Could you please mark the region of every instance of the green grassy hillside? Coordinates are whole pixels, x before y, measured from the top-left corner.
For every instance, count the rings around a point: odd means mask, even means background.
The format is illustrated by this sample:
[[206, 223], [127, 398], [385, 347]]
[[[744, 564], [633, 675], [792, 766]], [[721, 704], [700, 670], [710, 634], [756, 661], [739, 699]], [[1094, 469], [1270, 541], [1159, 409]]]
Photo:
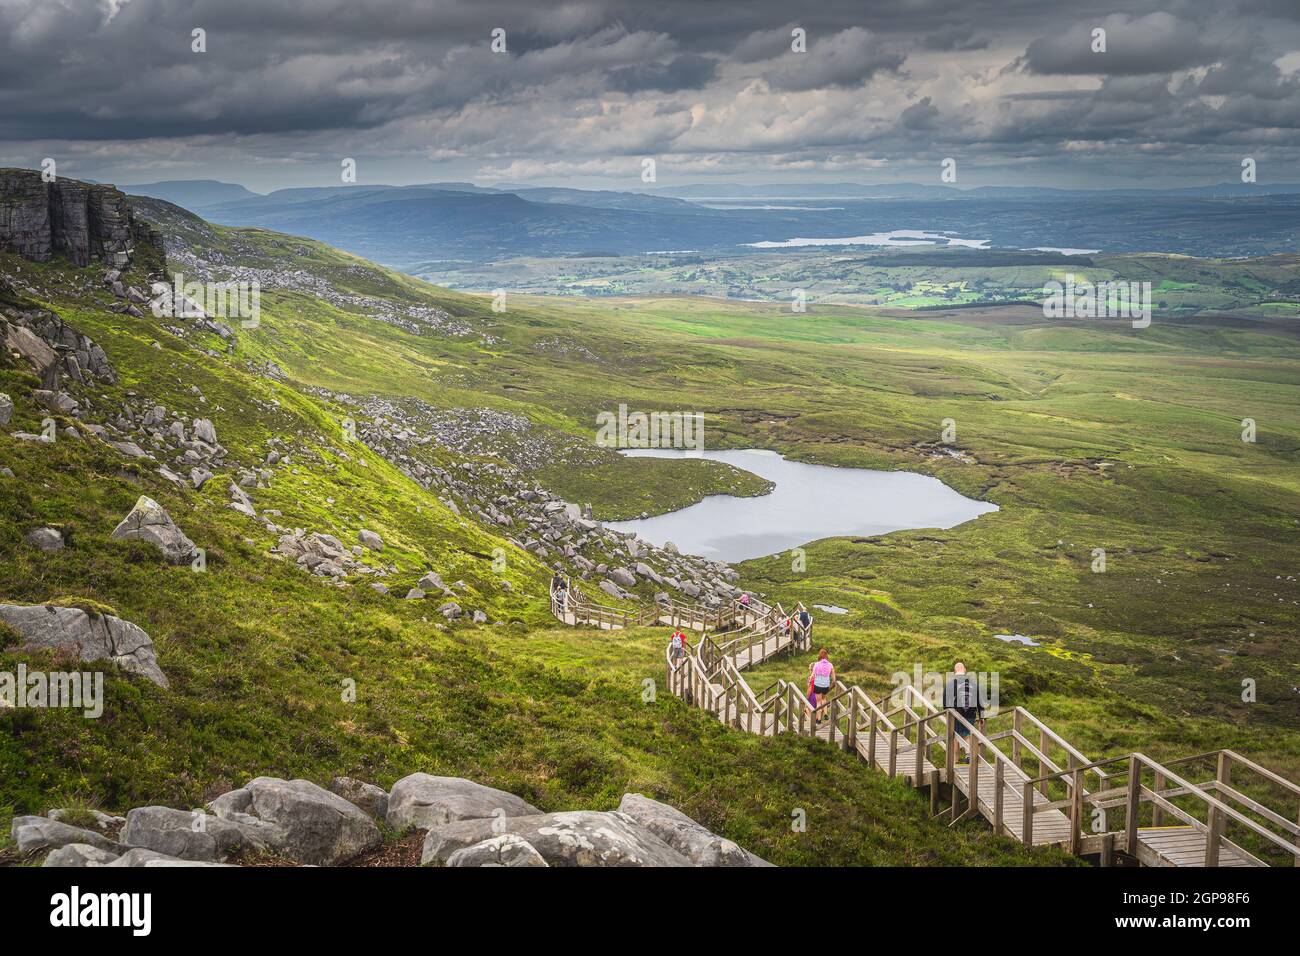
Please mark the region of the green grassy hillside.
[[[89, 389], [87, 420], [109, 419], [124, 402], [155, 402], [213, 422], [233, 465], [198, 492], [177, 490], [148, 468], [96, 442], [18, 443], [7, 431], [40, 429], [30, 372], [0, 355], [0, 389], [16, 399], [16, 419], [0, 438], [0, 524], [0, 601], [23, 603], [66, 597], [106, 604], [153, 635], [172, 691], [117, 677], [100, 721], [53, 711], [0, 713], [0, 804], [34, 812], [74, 799], [117, 810], [144, 803], [196, 803], [261, 772], [322, 779], [344, 772], [386, 785], [412, 770], [460, 774], [516, 792], [545, 809], [614, 806], [625, 789], [656, 795], [776, 863], [1061, 863], [1059, 853], [1027, 853], [973, 825], [953, 831], [929, 821], [919, 797], [815, 743], [736, 734], [665, 696], [643, 703], [642, 680], [660, 678], [662, 633], [613, 634], [559, 629], [545, 609], [547, 567], [487, 526], [452, 511], [378, 454], [345, 438], [344, 420], [364, 416], [365, 400], [419, 400], [436, 409], [492, 409], [527, 422], [503, 456], [554, 492], [611, 517], [676, 507], [717, 491], [761, 492], [757, 478], [703, 463], [630, 460], [593, 447], [596, 414], [618, 408], [704, 411], [708, 446], [768, 447], [807, 461], [923, 471], [1002, 509], [954, 530], [815, 542], [799, 574], [785, 555], [745, 563], [739, 583], [787, 600], [843, 605], [848, 616], [819, 615], [818, 630], [846, 677], [885, 689], [894, 670], [946, 669], [955, 657], [1002, 674], [1003, 704], [1025, 704], [1098, 757], [1138, 746], [1156, 756], [1230, 746], [1300, 779], [1297, 516], [1300, 512], [1300, 342], [1287, 322], [1162, 319], [1143, 332], [1104, 323], [1049, 323], [1032, 310], [906, 314], [820, 306], [799, 317], [773, 306], [688, 299], [581, 301], [510, 296], [502, 313], [485, 297], [450, 293], [302, 239], [211, 226], [150, 206], [170, 235], [169, 266], [190, 276], [262, 279], [261, 327], [233, 330], [234, 350], [214, 333], [169, 334], [158, 319], [113, 313], [96, 271], [0, 258], [46, 304], [105, 348], [122, 381]], [[384, 537], [385, 596], [360, 577], [339, 588], [269, 554], [277, 536], [226, 506], [234, 466], [260, 464], [275, 440], [290, 453], [255, 499], [281, 526], [333, 534], [350, 546], [364, 527]], [[109, 541], [109, 533], [142, 492], [159, 500], [209, 557], [206, 573], [163, 564], [151, 549]], [[443, 622], [434, 602], [400, 600], [426, 570], [435, 570], [490, 623]], [[50, 523], [64, 530], [70, 547], [48, 556], [23, 545], [25, 532]], [[942, 420], [954, 419], [961, 459], [938, 451]], [[994, 640], [994, 633], [1029, 634], [1043, 645], [1030, 649]], [[492, 457], [441, 447], [429, 453], [441, 462]], [[1240, 441], [1244, 417], [1258, 421], [1258, 442]], [[1242, 679], [1258, 682], [1258, 703], [1241, 702]], [[794, 809], [808, 810], [808, 833], [791, 832]], [[1107, 550], [1107, 572], [1090, 571], [1094, 548]], [[771, 673], [805, 670], [799, 659], [767, 665]], [[28, 659], [10, 649], [0, 652], [0, 670]]]

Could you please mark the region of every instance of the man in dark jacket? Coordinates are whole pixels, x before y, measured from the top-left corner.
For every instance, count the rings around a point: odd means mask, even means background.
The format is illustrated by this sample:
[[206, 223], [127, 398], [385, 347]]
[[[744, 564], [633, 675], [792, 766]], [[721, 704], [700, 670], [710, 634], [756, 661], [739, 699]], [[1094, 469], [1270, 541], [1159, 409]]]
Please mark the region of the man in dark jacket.
[[[945, 686], [944, 707], [956, 711], [966, 722], [954, 720], [956, 733], [963, 739], [967, 738], [969, 733], [969, 724], [974, 724], [978, 721], [982, 731], [983, 720], [977, 684], [973, 676], [966, 673], [964, 662], [955, 662], [953, 674], [949, 676]], [[959, 752], [959, 758], [956, 762], [960, 764], [968, 764], [968, 756]]]

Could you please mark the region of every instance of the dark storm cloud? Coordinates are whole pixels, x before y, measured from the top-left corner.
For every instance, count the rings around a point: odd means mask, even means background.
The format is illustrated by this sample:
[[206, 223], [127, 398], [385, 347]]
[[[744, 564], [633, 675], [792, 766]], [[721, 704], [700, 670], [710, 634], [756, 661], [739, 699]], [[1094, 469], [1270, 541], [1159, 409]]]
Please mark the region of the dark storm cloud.
[[[0, 0], [0, 163], [59, 150], [111, 169], [145, 162], [163, 169], [252, 157], [266, 169], [368, 151], [400, 164], [455, 163], [463, 175], [563, 176], [566, 168], [599, 177], [637, 154], [671, 155], [681, 168], [708, 172], [870, 169], [878, 162], [931, 164], [938, 149], [975, 163], [1013, 166], [1052, 155], [1071, 163], [1112, 162], [1115, 149], [1206, 156], [1195, 147], [1258, 144], [1277, 160], [1300, 160], [1300, 3], [1290, 0], [1074, 0], [1067, 6], [1035, 0], [829, 0], [805, 11], [783, 0], [566, 0], [552, 4], [514, 0]], [[507, 53], [494, 55], [487, 46], [494, 28], [505, 30]], [[191, 52], [193, 29], [207, 30], [207, 53]], [[1106, 29], [1106, 53], [1092, 53], [1092, 30]], [[807, 53], [791, 51], [792, 29], [806, 32]]]
[[925, 49], [929, 50], [949, 52], [966, 51], [985, 49], [991, 44], [989, 37], [978, 34], [972, 29], [955, 24], [943, 28], [924, 37], [922, 43]]
[[610, 72], [607, 82], [608, 89], [622, 92], [655, 91], [669, 92], [701, 88], [715, 77], [718, 64], [717, 59], [693, 54], [686, 54], [676, 57], [668, 63], [653, 63], [616, 69]]
[[[1213, 62], [1219, 57], [1218, 51], [1204, 39], [1201, 27], [1196, 23], [1180, 20], [1167, 13], [1154, 13], [1138, 19], [1116, 14], [1094, 22], [1079, 22], [1058, 34], [1042, 37], [1032, 42], [1019, 62], [1028, 71], [1043, 74], [1104, 74], [1108, 75], [1164, 73]], [[1105, 49], [1094, 50], [1093, 30], [1104, 30]]]

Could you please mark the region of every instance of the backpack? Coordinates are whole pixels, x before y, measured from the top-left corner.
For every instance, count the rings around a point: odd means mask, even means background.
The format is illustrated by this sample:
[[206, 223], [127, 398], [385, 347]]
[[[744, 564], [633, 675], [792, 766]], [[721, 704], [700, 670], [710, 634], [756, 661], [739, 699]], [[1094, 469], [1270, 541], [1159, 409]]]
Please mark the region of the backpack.
[[674, 648], [680, 648], [684, 645], [685, 639], [683, 634], [679, 632], [675, 632], [672, 636], [671, 642]]
[[952, 691], [953, 700], [952, 705], [955, 709], [970, 709], [976, 706], [977, 695], [974, 682], [970, 675], [957, 675], [953, 680]]

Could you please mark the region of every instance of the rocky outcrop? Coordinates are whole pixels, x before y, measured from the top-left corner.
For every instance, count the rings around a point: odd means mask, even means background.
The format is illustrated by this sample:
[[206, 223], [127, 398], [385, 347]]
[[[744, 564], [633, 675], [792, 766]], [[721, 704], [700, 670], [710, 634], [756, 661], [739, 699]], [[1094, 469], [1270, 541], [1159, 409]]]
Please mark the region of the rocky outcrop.
[[30, 853], [58, 848], [74, 844], [86, 845], [110, 852], [115, 846], [113, 841], [96, 832], [38, 816], [18, 816], [11, 821], [11, 836], [20, 853]]
[[109, 383], [117, 382], [117, 375], [103, 350], [90, 339], [62, 321], [56, 313], [42, 308], [25, 308], [7, 307], [0, 310], [0, 346], [8, 353], [17, 355], [28, 363], [47, 388], [53, 388], [59, 376], [76, 383], [87, 384], [95, 381]]
[[183, 811], [161, 806], [134, 808], [128, 814], [120, 836], [122, 844], [149, 849], [178, 859], [198, 861], [223, 862], [235, 854], [268, 849], [257, 828], [247, 827], [198, 811]]
[[45, 527], [35, 529], [24, 536], [25, 543], [43, 552], [52, 553], [63, 549], [65, 543], [62, 533], [53, 528]]
[[501, 835], [454, 852], [446, 860], [446, 867], [548, 867], [546, 860], [530, 843], [514, 835]]
[[79, 608], [38, 605], [31, 606], [0, 604], [0, 619], [19, 634], [21, 649], [52, 649], [75, 652], [81, 661], [111, 660], [127, 671], [146, 678], [165, 688], [169, 684], [158, 664], [154, 645], [147, 633], [134, 624], [110, 615], [93, 615]]
[[305, 535], [300, 528], [282, 535], [272, 553], [293, 560], [296, 565], [314, 575], [339, 579], [351, 574], [374, 574], [375, 570], [359, 560], [354, 553], [349, 551], [337, 537], [331, 534], [315, 532]]
[[59, 848], [48, 854], [41, 866], [46, 867], [76, 867], [80, 868], [107, 865], [111, 863], [120, 855], [120, 851], [115, 849], [102, 849], [88, 844], [74, 843]]
[[379, 829], [367, 814], [346, 799], [306, 780], [289, 780], [259, 776], [240, 789], [226, 794], [209, 804], [209, 809], [219, 817], [238, 825], [276, 851], [299, 863], [315, 865], [337, 865], [379, 845], [381, 841]]
[[330, 792], [308, 781], [260, 777], [211, 801], [205, 810], [184, 811], [156, 805], [129, 810], [117, 840], [110, 833], [124, 818], [94, 812], [104, 834], [53, 820], [60, 812], [14, 818], [10, 827], [20, 854], [48, 853], [44, 866], [157, 866], [218, 865], [261, 850], [308, 866], [349, 864], [380, 845], [380, 832], [370, 816], [378, 816], [382, 797], [390, 806], [389, 827], [427, 829], [420, 864], [454, 867], [655, 866], [766, 866], [766, 862], [713, 833], [670, 806], [635, 794], [626, 794], [618, 811], [578, 811], [542, 813], [516, 796], [468, 780], [417, 773], [404, 778], [387, 794], [378, 787], [346, 776], [333, 779]]
[[389, 803], [389, 794], [380, 787], [346, 776], [333, 778], [328, 789], [359, 808], [376, 820], [382, 821], [386, 819]]
[[427, 834], [421, 860], [425, 866], [439, 861], [446, 864], [456, 852], [496, 837], [511, 836], [526, 842], [551, 866], [589, 867], [664, 866], [690, 867], [689, 859], [627, 815], [617, 812], [573, 811], [502, 819], [464, 820], [432, 828]]
[[84, 266], [94, 261], [102, 261], [119, 268], [129, 266], [137, 242], [158, 243], [151, 229], [134, 218], [125, 195], [111, 185], [91, 184], [63, 178], [47, 184], [37, 170], [0, 169], [0, 250], [12, 252], [34, 261], [47, 261], [56, 255], [63, 255], [76, 266]]
[[111, 538], [115, 540], [143, 540], [155, 546], [163, 555], [167, 561], [173, 564], [183, 564], [189, 562], [197, 552], [195, 544], [176, 525], [162, 506], [147, 496], [141, 495], [131, 511], [112, 532]]
[[414, 773], [398, 781], [391, 789], [386, 823], [393, 830], [422, 829], [465, 819], [534, 815], [540, 813], [538, 809], [515, 795], [460, 778], [441, 777], [423, 773]]
[[731, 841], [714, 834], [676, 808], [635, 793], [624, 794], [618, 809], [650, 830], [691, 861], [694, 866], [727, 867], [766, 866], [770, 864]]

